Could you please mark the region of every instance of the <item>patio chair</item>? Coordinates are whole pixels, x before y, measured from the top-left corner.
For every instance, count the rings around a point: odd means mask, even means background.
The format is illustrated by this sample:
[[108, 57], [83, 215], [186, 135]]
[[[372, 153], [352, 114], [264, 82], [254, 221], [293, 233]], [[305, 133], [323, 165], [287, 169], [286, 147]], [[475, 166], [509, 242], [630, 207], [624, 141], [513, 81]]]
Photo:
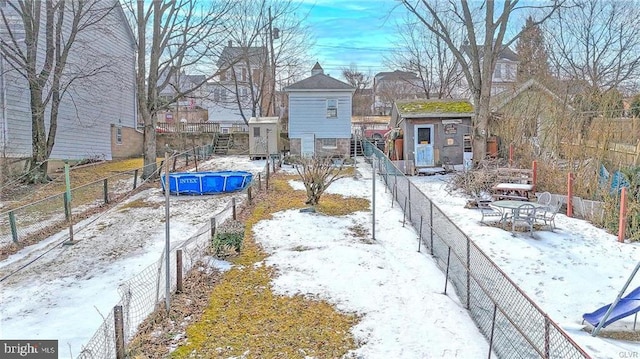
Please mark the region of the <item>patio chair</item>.
[[559, 210], [562, 204], [557, 201], [553, 203], [549, 203], [544, 209], [538, 209], [536, 212], [536, 220], [542, 221], [545, 226], [549, 226], [552, 232], [555, 228], [555, 217]]
[[551, 202], [551, 194], [548, 192], [542, 192], [544, 193], [540, 193], [537, 197], [537, 202], [540, 204], [545, 205], [545, 206], [550, 204]]
[[475, 201], [476, 199], [477, 206], [480, 211], [482, 215], [480, 223], [485, 223], [485, 217], [490, 218], [495, 218], [502, 221], [503, 217], [503, 213], [502, 212], [491, 207], [492, 200], [483, 198], [476, 195]]
[[529, 228], [530, 234], [533, 238], [533, 229], [536, 218], [536, 207], [531, 204], [524, 204], [513, 210], [511, 218], [510, 219], [512, 223], [512, 234], [514, 233], [517, 224], [522, 224]]

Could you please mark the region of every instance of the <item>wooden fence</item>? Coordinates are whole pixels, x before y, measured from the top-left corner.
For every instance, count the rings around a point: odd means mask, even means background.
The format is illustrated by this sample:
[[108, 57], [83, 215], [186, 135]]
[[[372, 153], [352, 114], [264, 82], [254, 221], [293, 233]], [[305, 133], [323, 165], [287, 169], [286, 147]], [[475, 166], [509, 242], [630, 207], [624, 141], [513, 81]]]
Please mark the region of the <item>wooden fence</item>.
[[158, 123], [156, 127], [156, 132], [161, 133], [182, 133], [186, 132], [191, 133], [216, 133], [220, 132], [220, 124], [211, 122], [204, 122], [200, 123]]

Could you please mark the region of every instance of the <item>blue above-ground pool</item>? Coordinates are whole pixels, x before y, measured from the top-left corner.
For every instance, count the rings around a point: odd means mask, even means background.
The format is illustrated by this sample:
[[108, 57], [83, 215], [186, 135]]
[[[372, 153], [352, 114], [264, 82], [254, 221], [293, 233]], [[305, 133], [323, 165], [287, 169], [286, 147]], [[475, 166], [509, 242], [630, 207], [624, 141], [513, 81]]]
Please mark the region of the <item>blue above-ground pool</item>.
[[[185, 194], [192, 195], [214, 194], [238, 191], [245, 189], [251, 183], [253, 176], [250, 172], [242, 171], [218, 171], [214, 172], [191, 172], [169, 173], [169, 184], [170, 194], [181, 195]], [[163, 190], [165, 190], [165, 177], [163, 176], [161, 181]]]

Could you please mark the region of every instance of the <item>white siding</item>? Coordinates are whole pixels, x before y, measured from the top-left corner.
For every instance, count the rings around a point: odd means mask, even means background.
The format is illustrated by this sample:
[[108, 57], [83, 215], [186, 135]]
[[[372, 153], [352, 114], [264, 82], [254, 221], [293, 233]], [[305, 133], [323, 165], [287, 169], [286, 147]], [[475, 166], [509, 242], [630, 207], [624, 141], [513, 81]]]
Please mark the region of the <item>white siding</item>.
[[[301, 138], [303, 134], [314, 133], [316, 138], [351, 138], [352, 93], [349, 91], [333, 91], [329, 92], [289, 92], [289, 138]], [[327, 110], [326, 99], [338, 99], [338, 118], [327, 118]]]
[[[136, 127], [135, 88], [135, 59], [134, 44], [125, 19], [119, 9], [114, 9], [99, 25], [79, 34], [69, 56], [67, 71], [77, 73], [101, 68], [98, 74], [82, 79], [76, 80], [64, 96], [61, 104], [54, 147], [51, 155], [51, 159], [83, 159], [90, 158], [111, 159], [111, 124], [119, 124], [132, 127]], [[29, 102], [29, 91], [25, 80], [13, 71], [9, 71], [6, 75], [7, 122], [8, 126], [6, 148], [8, 156], [31, 156], [31, 118]], [[49, 124], [47, 110], [46, 117], [46, 127], [48, 132]], [[105, 0], [105, 4], [113, 2]]]

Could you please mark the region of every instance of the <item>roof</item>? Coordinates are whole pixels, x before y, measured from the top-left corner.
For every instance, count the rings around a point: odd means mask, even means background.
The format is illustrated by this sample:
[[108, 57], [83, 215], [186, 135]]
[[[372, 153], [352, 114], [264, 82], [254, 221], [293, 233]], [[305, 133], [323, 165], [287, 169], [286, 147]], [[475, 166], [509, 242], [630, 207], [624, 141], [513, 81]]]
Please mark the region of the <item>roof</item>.
[[257, 124], [261, 123], [270, 124], [276, 124], [280, 121], [278, 117], [252, 117], [248, 120], [249, 124]]
[[[518, 55], [512, 50], [507, 46], [503, 46], [503, 48], [502, 49], [498, 55], [498, 59], [505, 59], [511, 61], [519, 61]], [[463, 45], [462, 50], [465, 54], [469, 55], [470, 53], [470, 45]], [[483, 56], [484, 48], [482, 45], [478, 45], [478, 52], [481, 58]]]
[[355, 87], [336, 79], [322, 73], [318, 73], [307, 78], [297, 82], [289, 86], [285, 87], [285, 92], [296, 91], [309, 91], [332, 90], [341, 90], [355, 92]]
[[474, 110], [473, 106], [468, 100], [454, 99], [419, 99], [417, 100], [399, 100], [394, 103], [394, 106], [401, 117], [408, 118], [446, 117], [469, 117], [473, 115]]
[[241, 60], [248, 58], [250, 66], [258, 66], [263, 63], [262, 59], [266, 58], [266, 47], [244, 47], [240, 46], [236, 47], [230, 46], [225, 46], [216, 64], [218, 68], [222, 68], [230, 65]]
[[351, 119], [352, 124], [388, 124], [390, 120], [390, 116], [386, 115], [387, 116], [372, 115], [370, 116], [352, 116], [352, 121]]
[[319, 63], [320, 62], [316, 62], [312, 69], [313, 70], [323, 70], [323, 69]]
[[417, 75], [415, 73], [406, 71], [394, 70], [396, 71], [390, 72], [380, 72], [375, 75], [375, 78], [379, 80], [392, 80], [396, 79], [409, 80], [419, 79]]
[[492, 96], [491, 101], [491, 111], [498, 111], [519, 95], [528, 89], [535, 88], [545, 93], [553, 99], [560, 102], [565, 104], [569, 110], [573, 110], [574, 109], [555, 93], [534, 79], [529, 79], [516, 89], [512, 90], [508, 90], [496, 95]]

